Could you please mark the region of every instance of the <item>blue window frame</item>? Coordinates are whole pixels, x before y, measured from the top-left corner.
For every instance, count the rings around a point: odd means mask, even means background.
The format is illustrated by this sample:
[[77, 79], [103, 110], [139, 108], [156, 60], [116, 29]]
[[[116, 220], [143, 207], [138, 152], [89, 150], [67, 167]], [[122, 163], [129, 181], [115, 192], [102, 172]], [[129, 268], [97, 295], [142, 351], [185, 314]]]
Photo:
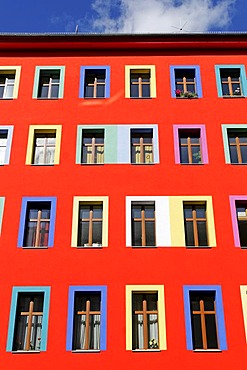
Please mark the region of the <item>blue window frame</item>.
[[192, 328], [192, 317], [191, 310], [190, 294], [197, 293], [200, 295], [201, 293], [205, 293], [205, 295], [210, 294], [214, 294], [215, 298], [215, 306], [217, 325], [218, 350], [227, 350], [226, 333], [225, 329], [224, 316], [222, 296], [221, 287], [217, 285], [209, 285], [204, 286], [184, 286], [184, 302], [186, 333], [186, 344], [188, 350], [193, 350], [194, 348]]
[[[180, 76], [182, 71], [189, 74], [189, 75], [193, 74], [194, 78], [193, 77], [194, 81], [193, 85], [194, 87], [194, 91], [193, 89], [195, 95], [191, 97], [194, 97], [202, 98], [202, 89], [200, 73], [200, 66], [194, 65], [180, 65], [176, 66], [170, 66], [170, 72], [171, 90], [171, 94], [173, 98], [179, 97], [177, 93], [176, 95], [176, 89], [177, 83], [176, 72]], [[188, 81], [190, 81], [191, 80], [191, 76], [189, 76]], [[190, 97], [185, 95], [180, 97]], [[182, 92], [183, 88], [181, 88]]]
[[[80, 71], [80, 77], [79, 98], [110, 98], [110, 66], [81, 66]], [[91, 83], [91, 79], [95, 81]], [[92, 86], [95, 84], [95, 87]], [[89, 80], [90, 84], [88, 84]]]
[[43, 298], [42, 323], [41, 332], [40, 338], [37, 338], [39, 342], [38, 349], [36, 347], [36, 351], [46, 351], [47, 347], [48, 322], [49, 311], [50, 293], [50, 287], [46, 286], [40, 286], [34, 287], [27, 286], [25, 287], [13, 287], [12, 292], [11, 307], [10, 312], [7, 343], [6, 351], [9, 352], [14, 351], [15, 343], [14, 345], [15, 329], [17, 317], [17, 310], [18, 300], [19, 296], [23, 294], [32, 296], [36, 294], [42, 294]]
[[[53, 247], [54, 243], [55, 218], [56, 210], [56, 197], [23, 197], [22, 202], [20, 218], [20, 222], [18, 238], [18, 247]], [[30, 242], [33, 234], [33, 239], [37, 239], [35, 243]], [[39, 234], [40, 238], [36, 235]]]
[[76, 294], [81, 293], [89, 294], [94, 293], [99, 293], [101, 297], [100, 312], [100, 337], [99, 350], [106, 350], [106, 327], [107, 327], [106, 323], [107, 317], [106, 318], [107, 298], [107, 286], [69, 286], [68, 313], [67, 327], [66, 346], [66, 351], [73, 351], [73, 340], [74, 322], [75, 300]]
[[247, 96], [247, 87], [245, 67], [244, 65], [232, 65], [215, 65], [216, 80], [218, 95], [220, 97], [242, 97]]

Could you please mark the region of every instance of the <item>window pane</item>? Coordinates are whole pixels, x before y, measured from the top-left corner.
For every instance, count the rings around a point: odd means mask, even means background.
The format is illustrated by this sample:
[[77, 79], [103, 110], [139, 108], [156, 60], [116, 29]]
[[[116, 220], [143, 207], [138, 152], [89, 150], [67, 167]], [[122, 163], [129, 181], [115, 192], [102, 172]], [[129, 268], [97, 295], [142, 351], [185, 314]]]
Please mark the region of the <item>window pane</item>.
[[139, 96], [139, 89], [138, 85], [131, 85], [130, 94], [130, 96], [134, 98], [138, 98]]
[[141, 222], [136, 221], [132, 221], [132, 245], [135, 246], [142, 246], [142, 227]]
[[150, 97], [150, 85], [144, 84], [146, 85], [142, 85], [142, 97]]
[[193, 84], [188, 84], [186, 85], [187, 87], [187, 91], [193, 93], [197, 92], [195, 90], [195, 85]]
[[102, 243], [102, 222], [100, 221], [94, 221], [93, 224], [93, 243], [95, 243], [101, 245]]
[[229, 85], [227, 84], [222, 84], [222, 94], [225, 95], [230, 95]]
[[85, 88], [85, 92], [84, 96], [89, 98], [93, 98], [93, 94], [94, 88], [93, 86], [86, 86]]
[[180, 162], [183, 163], [189, 163], [188, 149], [187, 145], [186, 147], [184, 146], [180, 146]]
[[155, 246], [155, 222], [153, 221], [147, 221], [145, 222], [146, 234], [146, 245], [149, 246]]
[[[57, 85], [52, 85], [51, 90], [51, 97], [54, 98], [58, 98], [59, 94], [59, 84]], [[54, 83], [54, 80], [53, 81]]]
[[88, 246], [89, 238], [89, 223], [88, 221], [84, 221], [79, 223], [78, 234], [78, 246]]
[[240, 149], [241, 151], [242, 163], [247, 163], [247, 146], [241, 146]]
[[237, 147], [235, 146], [230, 146], [230, 153], [231, 163], [239, 163], [238, 160], [237, 151]]
[[206, 223], [205, 221], [198, 221], [197, 224], [198, 234], [198, 238], [199, 246], [207, 246], [208, 244], [207, 240]]
[[205, 317], [206, 330], [207, 338], [207, 345], [208, 349], [217, 349], [218, 347], [217, 336], [217, 332], [215, 316], [214, 314], [206, 314]]
[[5, 94], [5, 98], [11, 98], [13, 97], [14, 85], [8, 85], [7, 87], [6, 85]]
[[97, 97], [102, 98], [106, 97], [105, 96], [105, 85], [97, 85]]
[[190, 221], [186, 221], [185, 224], [185, 232], [186, 246], [193, 246], [195, 245], [194, 238], [193, 222]]
[[193, 146], [192, 149], [192, 163], [201, 163], [201, 155], [200, 146]]
[[247, 219], [246, 221], [242, 220], [240, 221], [238, 221], [238, 225], [239, 233], [240, 243], [241, 247], [247, 247]]
[[202, 349], [203, 347], [202, 335], [201, 324], [201, 319], [200, 315], [194, 314], [192, 314], [192, 330], [193, 344], [193, 348], [196, 349]]

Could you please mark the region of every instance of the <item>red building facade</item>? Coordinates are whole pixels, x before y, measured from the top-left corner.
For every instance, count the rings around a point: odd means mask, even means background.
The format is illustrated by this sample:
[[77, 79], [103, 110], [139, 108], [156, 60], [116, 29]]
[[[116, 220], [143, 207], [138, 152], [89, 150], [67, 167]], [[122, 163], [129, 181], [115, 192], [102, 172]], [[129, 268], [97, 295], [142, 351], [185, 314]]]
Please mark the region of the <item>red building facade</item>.
[[247, 38], [245, 34], [168, 35], [0, 35], [0, 143], [1, 177], [0, 198], [1, 232], [1, 286], [0, 363], [7, 369], [22, 369], [31, 366], [37, 369], [88, 367], [104, 369], [195, 368], [246, 369], [247, 283], [246, 272], [247, 216], [246, 165], [247, 161], [246, 76], [246, 54]]

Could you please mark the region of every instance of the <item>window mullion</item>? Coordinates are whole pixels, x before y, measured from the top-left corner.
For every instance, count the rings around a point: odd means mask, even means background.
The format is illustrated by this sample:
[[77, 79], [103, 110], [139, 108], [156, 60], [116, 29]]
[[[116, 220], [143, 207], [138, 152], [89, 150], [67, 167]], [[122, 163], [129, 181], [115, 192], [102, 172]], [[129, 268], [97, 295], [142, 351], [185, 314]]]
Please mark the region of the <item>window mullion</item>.
[[206, 329], [205, 316], [204, 305], [204, 301], [202, 300], [200, 300], [200, 310], [201, 326], [202, 333], [203, 349], [205, 349], [206, 351], [207, 347], [207, 340]]
[[142, 246], [146, 246], [146, 234], [145, 219], [145, 209], [143, 209], [141, 210], [141, 214], [142, 230]]
[[89, 214], [89, 238], [88, 242], [89, 246], [92, 246], [93, 240], [93, 209], [90, 209]]
[[32, 317], [34, 306], [34, 301], [31, 300], [29, 304], [29, 311], [27, 317], [28, 315], [28, 321], [27, 334], [26, 341], [25, 350], [30, 350], [31, 333], [32, 325]]
[[199, 246], [198, 233], [197, 222], [196, 209], [193, 209], [192, 211], [193, 225], [194, 241], [195, 246]]
[[238, 136], [236, 136], [236, 143], [237, 153], [238, 161], [241, 165], [242, 163], [242, 159], [241, 150], [240, 141]]
[[143, 337], [144, 341], [144, 349], [148, 349], [148, 329], [147, 312], [147, 301], [145, 298], [143, 301], [143, 333], [144, 339]]
[[85, 347], [84, 347], [87, 351], [89, 348], [89, 341], [90, 325], [90, 300], [87, 300], [86, 303], [86, 318], [85, 323], [86, 327], [85, 332], [86, 330], [85, 339]]

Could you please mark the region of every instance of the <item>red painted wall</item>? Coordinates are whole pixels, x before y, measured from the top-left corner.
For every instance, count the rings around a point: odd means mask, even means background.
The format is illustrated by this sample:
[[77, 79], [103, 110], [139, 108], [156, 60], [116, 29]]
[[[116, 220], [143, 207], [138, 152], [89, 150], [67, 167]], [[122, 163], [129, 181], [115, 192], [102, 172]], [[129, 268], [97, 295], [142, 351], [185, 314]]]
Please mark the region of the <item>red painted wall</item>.
[[[236, 53], [232, 50], [210, 50], [204, 55], [196, 50], [167, 52], [163, 49], [143, 52], [128, 51], [115, 53], [111, 50], [90, 52], [79, 48], [73, 51], [28, 51], [15, 53], [11, 51], [0, 52], [0, 65], [22, 65], [18, 100], [0, 100], [0, 125], [14, 125], [10, 164], [0, 168], [0, 196], [6, 196], [0, 244], [1, 251], [0, 268], [0, 364], [2, 369], [11, 370], [32, 368], [36, 370], [85, 368], [100, 369], [167, 369], [172, 370], [247, 369], [247, 353], [239, 286], [247, 284], [247, 251], [234, 247], [229, 201], [229, 195], [247, 195], [247, 185], [246, 166], [233, 166], [225, 164], [221, 124], [247, 123], [246, 99], [218, 99], [214, 64], [247, 64], [246, 52], [240, 50]], [[136, 249], [126, 248], [125, 235], [125, 198], [129, 195], [211, 195], [213, 199], [216, 232], [217, 248], [202, 250], [178, 248]], [[77, 124], [139, 124], [158, 124], [160, 153], [160, 164], [150, 166], [118, 165], [90, 166], [75, 165]], [[162, 284], [165, 288], [165, 298], [167, 341], [167, 350], [156, 353], [134, 353], [125, 349], [125, 286], [129, 284]], [[107, 350], [99, 353], [76, 354], [65, 351], [68, 298], [68, 289], [70, 285], [108, 285], [107, 328]], [[186, 349], [183, 296], [182, 285], [205, 285], [222, 285], [223, 299], [228, 350], [218, 353], [195, 353]], [[12, 286], [51, 286], [51, 293], [47, 350], [38, 354], [14, 354], [6, 352], [6, 346]], [[72, 200], [75, 195], [88, 196], [109, 195], [109, 247], [101, 250], [87, 250], [71, 248]], [[17, 247], [21, 201], [23, 196], [57, 196], [57, 207], [54, 248], [43, 250], [25, 250]], [[25, 162], [29, 124], [62, 124], [62, 135], [60, 164], [52, 167], [26, 166]], [[173, 124], [206, 124], [209, 165], [194, 166], [174, 164]], [[154, 64], [156, 68], [157, 98], [148, 100], [128, 99], [124, 97], [124, 69], [126, 64]], [[94, 101], [79, 99], [79, 72], [82, 65], [111, 65], [111, 99]], [[41, 66], [66, 65], [64, 98], [60, 100], [40, 100], [32, 99], [35, 65]], [[169, 65], [200, 65], [203, 94], [203, 99], [177, 99], [171, 98]]]

